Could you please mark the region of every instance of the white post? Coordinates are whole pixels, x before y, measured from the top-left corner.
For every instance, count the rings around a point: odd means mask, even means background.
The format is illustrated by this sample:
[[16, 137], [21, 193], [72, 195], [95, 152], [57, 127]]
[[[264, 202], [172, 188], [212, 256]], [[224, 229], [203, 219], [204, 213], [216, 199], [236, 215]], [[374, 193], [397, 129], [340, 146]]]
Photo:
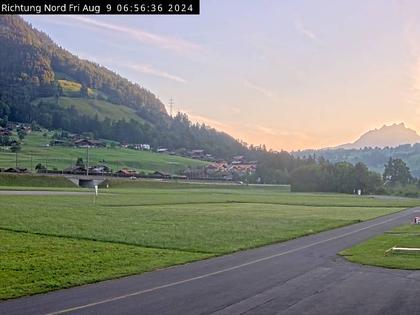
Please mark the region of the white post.
[[95, 185], [94, 188], [95, 188], [94, 199], [94, 204], [96, 204], [96, 198], [98, 195], [98, 185]]

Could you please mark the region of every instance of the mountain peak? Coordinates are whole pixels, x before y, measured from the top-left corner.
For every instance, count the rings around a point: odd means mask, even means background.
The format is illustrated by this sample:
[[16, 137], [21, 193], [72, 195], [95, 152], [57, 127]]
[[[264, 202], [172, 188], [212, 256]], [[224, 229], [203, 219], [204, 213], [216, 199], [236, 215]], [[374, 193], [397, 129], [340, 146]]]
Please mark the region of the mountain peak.
[[338, 148], [349, 149], [358, 149], [366, 147], [395, 147], [404, 144], [411, 144], [415, 143], [420, 142], [420, 137], [415, 130], [409, 128], [402, 122], [398, 123], [394, 123], [390, 125], [384, 125], [379, 129], [374, 129], [369, 131], [364, 134], [357, 140], [355, 142], [338, 146]]

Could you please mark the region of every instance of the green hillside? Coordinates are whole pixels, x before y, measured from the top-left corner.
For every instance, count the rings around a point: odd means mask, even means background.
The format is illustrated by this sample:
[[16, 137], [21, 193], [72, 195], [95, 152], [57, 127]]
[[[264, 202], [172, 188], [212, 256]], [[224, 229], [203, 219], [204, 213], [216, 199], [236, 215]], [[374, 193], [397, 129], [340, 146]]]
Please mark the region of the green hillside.
[[[143, 123], [144, 121], [141, 117], [137, 115], [135, 111], [131, 108], [121, 105], [117, 105], [103, 100], [75, 97], [58, 97], [58, 104], [63, 108], [69, 109], [69, 108], [73, 107], [80, 113], [89, 117], [94, 118], [96, 115], [101, 122], [106, 118], [113, 120], [121, 120], [125, 119], [127, 121], [133, 119], [136, 121]], [[40, 98], [34, 101], [34, 104], [38, 105], [41, 102], [52, 104], [56, 104], [56, 99], [53, 97], [48, 97], [44, 98]]]
[[[206, 165], [207, 162], [163, 154], [128, 149], [124, 149], [117, 147], [113, 148], [110, 147], [106, 148], [93, 148], [89, 149], [89, 165], [104, 164], [116, 171], [122, 168], [128, 168], [146, 172], [152, 172], [157, 170], [170, 173], [177, 173], [183, 170], [189, 166], [193, 167]], [[78, 157], [86, 159], [87, 150], [82, 148], [52, 147], [45, 147], [51, 141], [53, 132], [48, 132], [46, 137], [43, 132], [33, 132], [24, 139], [22, 146], [22, 150], [17, 154], [18, 160], [18, 166], [34, 169], [38, 163], [48, 166], [48, 170], [56, 168], [59, 170], [74, 165]], [[16, 155], [7, 150], [0, 151], [0, 168], [14, 167], [16, 163]]]
[[[62, 75], [61, 76], [56, 73], [55, 74], [55, 79], [56, 79], [59, 86], [61, 87], [63, 96], [74, 97], [80, 97], [81, 90], [83, 85], [73, 80], [65, 79], [59, 79]], [[104, 100], [108, 100], [108, 96], [104, 93], [98, 90], [90, 88], [88, 88], [88, 95], [86, 96], [93, 98], [98, 98], [98, 97]]]

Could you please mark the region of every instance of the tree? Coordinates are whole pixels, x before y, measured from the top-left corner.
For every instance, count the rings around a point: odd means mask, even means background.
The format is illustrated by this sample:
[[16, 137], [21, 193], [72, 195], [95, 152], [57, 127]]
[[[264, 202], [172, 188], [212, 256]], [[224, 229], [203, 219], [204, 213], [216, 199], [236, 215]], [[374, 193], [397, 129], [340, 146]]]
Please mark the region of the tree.
[[41, 131], [41, 128], [39, 124], [34, 120], [31, 122], [31, 127], [32, 131]]
[[47, 168], [43, 164], [39, 163], [35, 166], [35, 170], [39, 173], [46, 172]]
[[27, 134], [25, 130], [22, 128], [18, 130], [17, 133], [20, 140], [23, 140]]
[[20, 151], [21, 149], [21, 148], [20, 144], [16, 143], [12, 145], [10, 149], [12, 151], [10, 152], [16, 153]]
[[80, 89], [80, 97], [88, 97], [89, 93], [88, 92], [88, 88], [84, 85], [82, 85]]
[[0, 127], [6, 127], [8, 122], [8, 118], [10, 114], [10, 109], [8, 105], [0, 100]]
[[0, 118], [0, 127], [6, 127], [8, 122], [8, 116], [3, 116], [3, 118]]
[[84, 163], [83, 158], [79, 157], [76, 162], [76, 166], [83, 167], [84, 167]]
[[9, 146], [9, 145], [11, 142], [11, 138], [8, 136], [0, 136], [0, 146]]
[[385, 166], [385, 169], [383, 175], [383, 180], [387, 183], [394, 185], [398, 183], [404, 185], [405, 185], [411, 182], [413, 178], [410, 172], [410, 170], [406, 164], [402, 159], [398, 158], [390, 158]]

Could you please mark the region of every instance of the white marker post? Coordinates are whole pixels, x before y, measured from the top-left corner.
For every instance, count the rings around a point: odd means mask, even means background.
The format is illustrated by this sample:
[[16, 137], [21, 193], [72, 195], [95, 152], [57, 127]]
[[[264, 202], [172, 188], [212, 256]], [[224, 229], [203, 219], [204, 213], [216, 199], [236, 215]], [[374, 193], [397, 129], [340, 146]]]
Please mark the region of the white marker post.
[[96, 204], [96, 198], [98, 195], [98, 185], [96, 185], [94, 186], [95, 190], [94, 199], [94, 204]]

